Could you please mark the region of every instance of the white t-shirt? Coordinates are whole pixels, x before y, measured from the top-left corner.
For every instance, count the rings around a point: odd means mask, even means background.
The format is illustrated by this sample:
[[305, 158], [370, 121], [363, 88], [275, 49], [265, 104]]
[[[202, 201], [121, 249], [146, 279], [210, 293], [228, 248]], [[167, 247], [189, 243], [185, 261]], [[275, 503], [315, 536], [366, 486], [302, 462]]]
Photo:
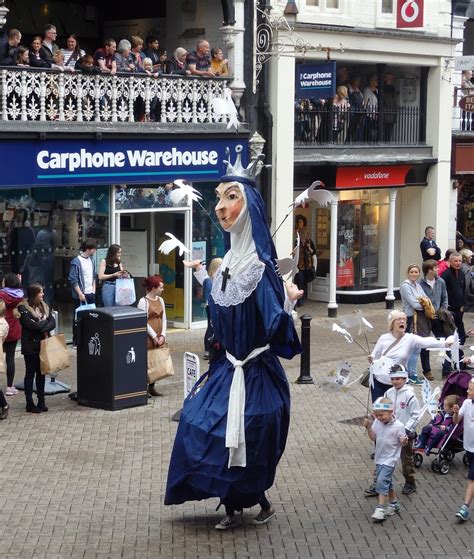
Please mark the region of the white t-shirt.
[[372, 428], [376, 435], [376, 448], [374, 461], [376, 465], [385, 465], [391, 467], [395, 467], [400, 457], [402, 447], [400, 441], [400, 437], [405, 437], [405, 427], [400, 421], [393, 419], [390, 423], [386, 424], [376, 419], [375, 418]]
[[89, 294], [93, 293], [93, 265], [92, 261], [90, 257], [86, 258], [79, 254], [79, 260], [81, 267], [82, 272], [84, 279], [84, 294]]
[[464, 425], [463, 444], [465, 450], [469, 452], [474, 452], [474, 406], [472, 400], [467, 398], [463, 403], [461, 407], [459, 412], [459, 416], [463, 417], [464, 421]]

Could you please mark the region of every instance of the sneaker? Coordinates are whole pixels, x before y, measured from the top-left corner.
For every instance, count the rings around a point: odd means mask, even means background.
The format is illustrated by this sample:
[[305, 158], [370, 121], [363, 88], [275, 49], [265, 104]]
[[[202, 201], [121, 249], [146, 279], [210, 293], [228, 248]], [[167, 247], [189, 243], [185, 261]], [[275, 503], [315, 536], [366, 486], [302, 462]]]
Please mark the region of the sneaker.
[[391, 516], [395, 514], [399, 514], [400, 512], [400, 504], [397, 502], [393, 502], [388, 505], [385, 512], [386, 514], [386, 516]]
[[7, 419], [9, 411], [9, 407], [7, 404], [7, 406], [0, 408], [0, 420], [4, 420]]
[[371, 517], [374, 521], [375, 522], [381, 522], [385, 520], [387, 516], [386, 512], [385, 507], [379, 506], [377, 506], [374, 511], [374, 512]]
[[416, 374], [412, 375], [410, 375], [408, 379], [408, 383], [415, 385], [421, 385], [422, 383], [422, 382]]
[[258, 525], [266, 524], [269, 521], [274, 517], [275, 517], [276, 511], [272, 508], [266, 510], [262, 509], [261, 510], [257, 516], [252, 520], [253, 524]]
[[429, 447], [427, 446], [424, 450], [424, 454], [427, 456], [429, 456], [431, 451], [431, 447]]
[[466, 521], [468, 519], [469, 515], [469, 508], [464, 504], [463, 504], [455, 516], [462, 522]]
[[413, 483], [405, 483], [404, 487], [402, 489], [402, 494], [408, 495], [416, 492], [416, 485]]
[[373, 485], [367, 489], [364, 490], [364, 493], [366, 497], [377, 497], [378, 495], [378, 494], [375, 488], [375, 485]]
[[10, 396], [18, 394], [19, 391], [13, 386], [9, 387], [7, 387], [5, 394], [8, 396]]
[[233, 528], [237, 526], [233, 516], [225, 515], [227, 516], [223, 517], [217, 525], [215, 525], [215, 529], [220, 530], [225, 530]]

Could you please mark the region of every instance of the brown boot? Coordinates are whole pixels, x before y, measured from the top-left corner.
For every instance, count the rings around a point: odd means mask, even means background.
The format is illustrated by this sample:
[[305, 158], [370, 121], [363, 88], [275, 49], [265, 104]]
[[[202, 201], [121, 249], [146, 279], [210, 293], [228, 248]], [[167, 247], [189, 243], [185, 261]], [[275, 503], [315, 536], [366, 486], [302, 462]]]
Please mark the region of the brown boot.
[[9, 407], [8, 405], [6, 406], [1, 408], [0, 416], [0, 420], [3, 420], [7, 418], [8, 416], [9, 411]]
[[428, 372], [423, 373], [424, 377], [429, 381], [433, 381], [434, 379], [434, 377], [431, 371], [426, 371]]

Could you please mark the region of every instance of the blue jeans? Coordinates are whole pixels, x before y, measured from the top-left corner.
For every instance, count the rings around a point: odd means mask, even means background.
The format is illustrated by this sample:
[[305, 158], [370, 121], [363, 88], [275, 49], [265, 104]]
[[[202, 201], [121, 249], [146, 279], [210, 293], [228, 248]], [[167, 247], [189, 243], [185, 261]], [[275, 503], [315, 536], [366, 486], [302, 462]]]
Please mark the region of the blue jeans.
[[376, 478], [375, 489], [378, 494], [381, 495], [387, 496], [389, 492], [393, 487], [392, 476], [393, 478], [394, 467], [390, 467], [386, 465], [376, 464]]
[[116, 287], [115, 282], [111, 283], [105, 281], [102, 286], [102, 301], [104, 307], [110, 307], [115, 306], [115, 293]]

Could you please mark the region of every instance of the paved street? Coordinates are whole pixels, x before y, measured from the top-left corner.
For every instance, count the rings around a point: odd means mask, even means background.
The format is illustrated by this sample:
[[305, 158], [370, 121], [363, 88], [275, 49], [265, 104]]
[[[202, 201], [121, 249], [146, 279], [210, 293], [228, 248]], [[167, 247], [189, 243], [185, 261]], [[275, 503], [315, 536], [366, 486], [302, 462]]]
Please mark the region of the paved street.
[[[292, 389], [292, 419], [287, 448], [279, 467], [276, 482], [269, 495], [277, 511], [277, 518], [266, 526], [255, 527], [250, 522], [257, 510], [245, 511], [239, 527], [223, 533], [213, 530], [223, 511], [215, 512], [216, 500], [165, 508], [163, 501], [170, 451], [177, 425], [170, 419], [182, 402], [182, 351], [202, 351], [203, 330], [171, 332], [169, 338], [177, 376], [162, 383], [163, 397], [152, 400], [148, 406], [116, 412], [101, 411], [78, 406], [62, 394], [46, 399], [51, 411], [37, 416], [25, 413], [23, 393], [11, 398], [10, 418], [0, 424], [1, 447], [0, 537], [2, 557], [47, 558], [243, 558], [266, 557], [285, 558], [308, 557], [339, 558], [402, 557], [458, 558], [474, 556], [473, 520], [456, 526], [453, 515], [461, 503], [465, 487], [466, 468], [457, 456], [447, 477], [432, 472], [428, 458], [418, 472], [418, 494], [401, 498], [401, 516], [389, 518], [382, 526], [370, 523], [374, 500], [364, 498], [363, 491], [370, 482], [373, 464], [369, 457], [372, 447], [358, 419], [364, 415], [368, 391], [359, 386], [349, 395], [321, 389], [321, 383], [341, 359], [350, 359], [356, 376], [365, 369], [367, 361], [361, 349], [332, 332], [325, 305], [309, 302], [302, 310], [312, 315], [311, 371], [315, 385], [295, 385], [299, 372], [299, 358], [284, 363]], [[382, 303], [363, 306], [364, 315], [376, 326], [368, 338], [372, 344], [386, 329], [386, 312]], [[59, 377], [75, 386], [75, 368]], [[23, 360], [18, 355], [18, 378], [22, 376]], [[345, 305], [338, 310], [340, 315], [355, 308]], [[440, 379], [440, 365], [435, 365], [434, 374]], [[403, 479], [397, 474], [397, 489]]]

